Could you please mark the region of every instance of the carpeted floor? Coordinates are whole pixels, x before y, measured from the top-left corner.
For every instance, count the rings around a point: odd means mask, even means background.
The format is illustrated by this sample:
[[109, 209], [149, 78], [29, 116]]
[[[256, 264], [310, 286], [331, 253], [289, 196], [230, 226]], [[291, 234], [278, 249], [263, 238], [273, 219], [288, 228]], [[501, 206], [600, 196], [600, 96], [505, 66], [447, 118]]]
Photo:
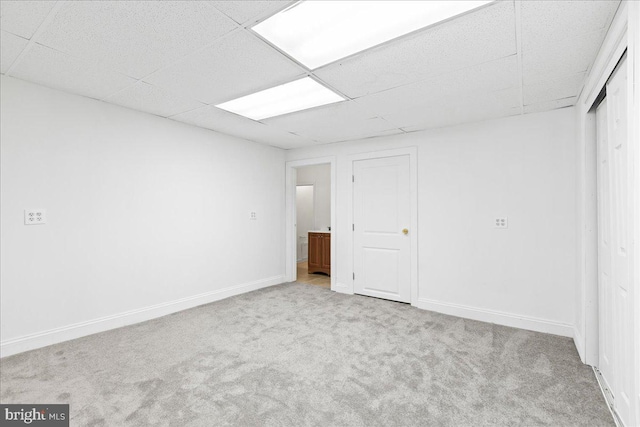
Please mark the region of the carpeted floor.
[[374, 298], [337, 294], [321, 287], [291, 283], [260, 290], [143, 323], [5, 358], [0, 361], [0, 402], [5, 403], [71, 403], [71, 426], [112, 426], [137, 425], [206, 426], [230, 425], [247, 426], [417, 426], [614, 425], [590, 367], [581, 364], [571, 339], [456, 318]]

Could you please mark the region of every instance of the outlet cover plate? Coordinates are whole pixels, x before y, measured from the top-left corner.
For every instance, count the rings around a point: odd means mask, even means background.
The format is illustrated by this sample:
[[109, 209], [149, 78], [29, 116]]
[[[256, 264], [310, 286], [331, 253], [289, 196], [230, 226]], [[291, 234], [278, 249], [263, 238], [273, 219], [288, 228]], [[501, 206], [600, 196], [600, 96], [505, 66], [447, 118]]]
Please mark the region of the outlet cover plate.
[[47, 220], [46, 209], [25, 209], [24, 214], [24, 221], [25, 225], [39, 225], [46, 224]]
[[508, 228], [508, 217], [496, 217], [494, 221], [494, 228], [497, 228], [504, 229]]

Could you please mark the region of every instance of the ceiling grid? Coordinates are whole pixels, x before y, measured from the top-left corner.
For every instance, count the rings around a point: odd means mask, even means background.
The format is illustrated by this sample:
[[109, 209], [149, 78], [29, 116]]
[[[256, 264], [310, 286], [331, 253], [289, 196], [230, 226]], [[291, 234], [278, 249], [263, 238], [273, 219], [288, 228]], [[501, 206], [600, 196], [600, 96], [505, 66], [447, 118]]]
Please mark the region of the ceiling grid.
[[[129, 2], [23, 1], [1, 0], [1, 22], [2, 74], [156, 115], [286, 149], [317, 144], [396, 134], [507, 116], [545, 111], [574, 105], [620, 1], [581, 0], [563, 1], [499, 0], [453, 18], [410, 33], [311, 70], [252, 30], [255, 25], [294, 5], [295, 1], [193, 1]], [[256, 121], [214, 107], [218, 104], [307, 76], [344, 97], [345, 101]]]
[[517, 51], [518, 77], [518, 83], [520, 103], [520, 113], [523, 114], [524, 112], [524, 101], [523, 80], [522, 76], [523, 74], [522, 51], [522, 33], [521, 10], [521, 1], [514, 1], [514, 8], [515, 28], [515, 32]]

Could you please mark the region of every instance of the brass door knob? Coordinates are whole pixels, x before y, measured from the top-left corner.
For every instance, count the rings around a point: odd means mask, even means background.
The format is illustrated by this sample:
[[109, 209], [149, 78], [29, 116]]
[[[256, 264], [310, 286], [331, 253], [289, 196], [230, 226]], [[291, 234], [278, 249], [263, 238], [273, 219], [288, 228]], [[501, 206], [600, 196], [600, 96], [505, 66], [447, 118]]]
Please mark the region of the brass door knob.
[[407, 235], [409, 231], [407, 228], [404, 228], [402, 231], [403, 234]]

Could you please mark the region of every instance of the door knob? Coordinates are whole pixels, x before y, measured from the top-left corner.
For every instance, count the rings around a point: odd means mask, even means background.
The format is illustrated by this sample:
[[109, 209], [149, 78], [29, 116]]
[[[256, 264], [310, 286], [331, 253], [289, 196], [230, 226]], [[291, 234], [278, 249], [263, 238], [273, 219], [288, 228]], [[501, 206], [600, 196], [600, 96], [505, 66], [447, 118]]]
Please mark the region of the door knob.
[[402, 231], [403, 234], [407, 235], [409, 231], [407, 228], [404, 228]]

